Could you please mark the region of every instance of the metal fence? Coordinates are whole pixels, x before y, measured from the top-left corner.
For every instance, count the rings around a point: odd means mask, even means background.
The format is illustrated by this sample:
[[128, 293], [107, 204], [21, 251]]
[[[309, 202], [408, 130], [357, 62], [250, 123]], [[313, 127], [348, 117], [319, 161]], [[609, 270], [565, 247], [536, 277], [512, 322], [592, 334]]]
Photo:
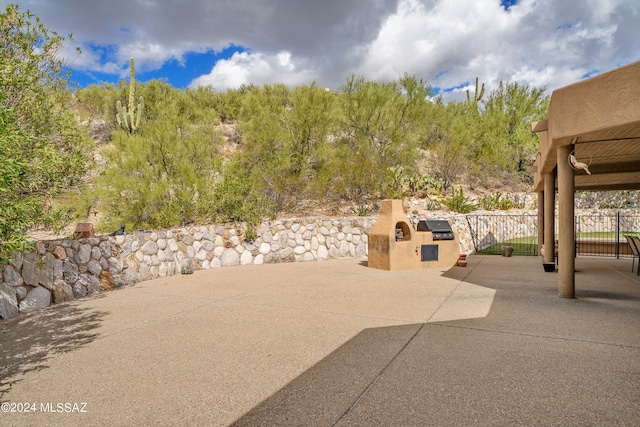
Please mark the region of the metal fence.
[[510, 245], [514, 247], [513, 255], [527, 255], [534, 256], [538, 254], [538, 238], [537, 215], [531, 214], [523, 214], [517, 215], [496, 213], [498, 214], [469, 214], [467, 218], [476, 253], [489, 254], [501, 254], [501, 249], [503, 245]]
[[[501, 254], [503, 245], [510, 245], [514, 247], [513, 255], [521, 255], [534, 256], [538, 255], [538, 239], [537, 214], [497, 214], [469, 214], [467, 219], [476, 252], [484, 254]], [[625, 212], [611, 213], [583, 214], [575, 216], [576, 240], [576, 255], [604, 256], [613, 257], [631, 257], [632, 253], [624, 236], [628, 234], [640, 235], [640, 214]]]
[[632, 256], [631, 250], [624, 236], [633, 234], [640, 236], [640, 214], [635, 213], [617, 212], [618, 213], [605, 214], [577, 215], [575, 219], [576, 235], [576, 252], [580, 255], [606, 256], [619, 258]]

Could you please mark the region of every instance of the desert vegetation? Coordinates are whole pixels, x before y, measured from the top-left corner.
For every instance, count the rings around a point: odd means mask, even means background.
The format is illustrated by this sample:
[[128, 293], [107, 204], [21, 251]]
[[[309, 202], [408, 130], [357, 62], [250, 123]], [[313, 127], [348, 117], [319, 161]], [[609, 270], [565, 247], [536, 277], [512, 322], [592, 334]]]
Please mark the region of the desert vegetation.
[[[53, 227], [86, 220], [88, 216], [99, 213], [98, 230], [109, 231], [125, 223], [128, 229], [171, 227], [197, 222], [240, 221], [251, 223], [286, 213], [300, 215], [319, 211], [367, 214], [381, 197], [430, 197], [435, 208], [442, 206], [470, 208], [460, 187], [498, 191], [505, 186], [527, 188], [532, 180], [526, 169], [537, 147], [537, 137], [530, 132], [530, 122], [544, 118], [548, 102], [545, 90], [505, 81], [489, 92], [477, 78], [465, 100], [445, 102], [423, 79], [407, 74], [392, 82], [371, 81], [350, 74], [336, 92], [315, 83], [291, 88], [281, 84], [244, 86], [222, 92], [210, 87], [180, 90], [161, 80], [136, 82], [133, 59], [130, 79], [75, 89], [59, 55], [62, 44], [70, 41], [45, 28], [36, 18], [9, 5], [0, 15], [0, 88], [0, 253], [5, 255], [26, 245], [25, 231], [37, 226]], [[484, 202], [495, 206], [509, 204], [498, 197]]]

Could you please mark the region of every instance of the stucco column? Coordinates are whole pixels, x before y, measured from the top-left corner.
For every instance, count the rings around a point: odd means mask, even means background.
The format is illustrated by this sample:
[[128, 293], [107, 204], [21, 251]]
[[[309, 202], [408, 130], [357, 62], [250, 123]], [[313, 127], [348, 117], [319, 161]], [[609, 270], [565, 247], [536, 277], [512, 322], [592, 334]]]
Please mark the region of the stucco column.
[[557, 153], [558, 185], [558, 289], [559, 297], [570, 298], [575, 298], [575, 239], [574, 216], [574, 195], [575, 191], [574, 172], [568, 161], [569, 156], [574, 145], [558, 146]]
[[541, 250], [544, 243], [544, 205], [545, 207], [544, 200], [544, 191], [537, 192], [538, 208], [537, 214], [538, 214], [537, 218], [538, 234], [538, 253], [539, 257], [542, 253]]
[[544, 212], [544, 232], [543, 239], [545, 244], [544, 259], [545, 263], [555, 263], [555, 223], [554, 219], [555, 213], [555, 179], [554, 172], [543, 175], [544, 193], [544, 200], [543, 204]]

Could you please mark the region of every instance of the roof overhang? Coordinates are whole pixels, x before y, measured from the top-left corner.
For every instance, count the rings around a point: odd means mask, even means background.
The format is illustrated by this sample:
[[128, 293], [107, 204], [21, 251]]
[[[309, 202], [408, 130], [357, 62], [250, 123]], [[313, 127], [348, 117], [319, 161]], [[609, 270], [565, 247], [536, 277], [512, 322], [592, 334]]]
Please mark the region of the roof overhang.
[[552, 173], [557, 166], [557, 148], [566, 145], [574, 145], [573, 152], [578, 161], [588, 164], [591, 175], [582, 170], [577, 170], [575, 174], [575, 190], [611, 190], [640, 189], [640, 61], [622, 67], [556, 90], [552, 94], [546, 120], [532, 123], [532, 131], [540, 134], [540, 143], [534, 166], [534, 185], [536, 191], [542, 191], [543, 185], [542, 174]]

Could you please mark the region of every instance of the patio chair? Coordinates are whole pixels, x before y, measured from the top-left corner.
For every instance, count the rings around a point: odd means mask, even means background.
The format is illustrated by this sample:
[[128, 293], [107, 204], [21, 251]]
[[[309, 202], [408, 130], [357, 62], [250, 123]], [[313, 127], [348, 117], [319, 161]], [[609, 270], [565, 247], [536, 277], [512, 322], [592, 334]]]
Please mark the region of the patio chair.
[[633, 272], [635, 260], [637, 258], [639, 259], [637, 271], [637, 274], [640, 275], [640, 239], [636, 236], [624, 235], [631, 249], [632, 253], [632, 267], [631, 271]]

